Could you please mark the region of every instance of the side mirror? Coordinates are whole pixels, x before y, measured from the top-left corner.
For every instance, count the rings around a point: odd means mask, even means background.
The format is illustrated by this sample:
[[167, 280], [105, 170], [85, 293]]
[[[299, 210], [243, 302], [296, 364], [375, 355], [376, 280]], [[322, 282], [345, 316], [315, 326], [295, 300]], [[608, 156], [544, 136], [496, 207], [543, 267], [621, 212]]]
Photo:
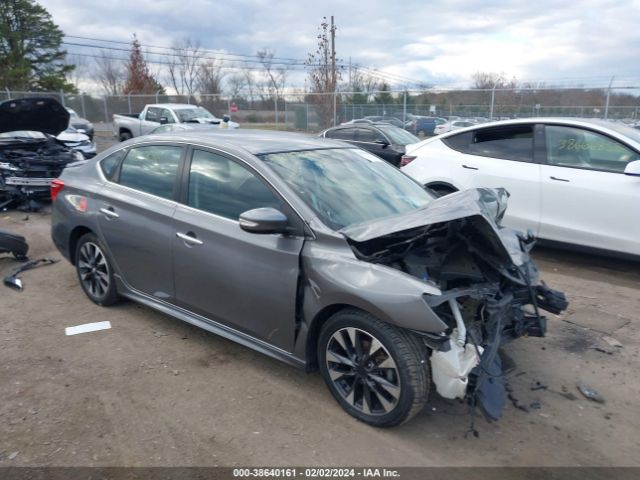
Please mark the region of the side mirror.
[[373, 142], [382, 146], [382, 148], [385, 148], [389, 146], [389, 142], [383, 139], [378, 139]]
[[633, 176], [640, 176], [640, 160], [634, 160], [636, 161], [632, 161], [627, 164], [624, 170], [624, 174], [626, 175]]
[[241, 214], [239, 218], [239, 225], [241, 229], [250, 233], [263, 234], [286, 233], [288, 228], [288, 219], [282, 212], [274, 208], [269, 207], [267, 208], [258, 208], [246, 211]]
[[163, 125], [170, 123], [168, 122], [168, 118], [164, 116], [163, 116], [161, 117], [160, 118], [160, 124]]

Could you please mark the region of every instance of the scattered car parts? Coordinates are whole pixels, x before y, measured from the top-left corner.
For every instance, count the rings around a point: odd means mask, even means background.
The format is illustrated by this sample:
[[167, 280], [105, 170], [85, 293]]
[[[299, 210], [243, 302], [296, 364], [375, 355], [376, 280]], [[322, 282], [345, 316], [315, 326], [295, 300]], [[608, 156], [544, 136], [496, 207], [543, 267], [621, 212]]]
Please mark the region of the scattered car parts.
[[29, 261], [23, 264], [19, 267], [14, 270], [10, 275], [4, 278], [4, 282], [5, 286], [21, 291], [23, 288], [22, 280], [17, 276], [22, 272], [36, 268], [40, 266], [51, 265], [58, 262], [60, 260], [48, 258], [42, 258], [35, 260]]
[[5, 230], [0, 230], [0, 254], [5, 253], [11, 253], [17, 260], [22, 261], [26, 260], [29, 247], [26, 241], [25, 237]]

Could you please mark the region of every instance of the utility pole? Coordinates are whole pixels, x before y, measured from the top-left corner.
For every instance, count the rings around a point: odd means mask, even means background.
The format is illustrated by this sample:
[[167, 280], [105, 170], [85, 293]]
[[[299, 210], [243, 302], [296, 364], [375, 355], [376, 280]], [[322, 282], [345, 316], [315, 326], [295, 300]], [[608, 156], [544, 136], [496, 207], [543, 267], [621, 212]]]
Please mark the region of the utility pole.
[[334, 17], [332, 14], [331, 19], [331, 28], [330, 26], [331, 38], [331, 84], [333, 92], [333, 125], [336, 126], [337, 122], [337, 90], [336, 67], [335, 42], [335, 32]]
[[615, 76], [612, 76], [607, 89], [606, 100], [605, 110], [604, 115], [604, 119], [608, 119], [608, 117], [610, 98], [611, 90], [613, 82], [614, 82]]
[[331, 52], [332, 72], [332, 76], [331, 80], [332, 80], [333, 91], [335, 92], [336, 88], [336, 66], [335, 43], [335, 32], [334, 17], [332, 14], [331, 19]]

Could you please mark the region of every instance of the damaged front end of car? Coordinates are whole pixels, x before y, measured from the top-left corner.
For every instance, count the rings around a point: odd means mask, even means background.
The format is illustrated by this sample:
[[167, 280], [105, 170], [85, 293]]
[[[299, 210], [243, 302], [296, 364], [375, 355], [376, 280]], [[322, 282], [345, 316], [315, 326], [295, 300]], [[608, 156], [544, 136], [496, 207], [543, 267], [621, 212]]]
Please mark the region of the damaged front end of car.
[[399, 217], [346, 228], [342, 232], [347, 238], [355, 254], [360, 260], [392, 267], [438, 288], [442, 295], [425, 295], [424, 300], [431, 309], [448, 327], [435, 342], [432, 334], [422, 336], [430, 350], [430, 363], [433, 381], [439, 394], [447, 399], [465, 399], [471, 406], [480, 405], [489, 419], [498, 420], [506, 403], [505, 381], [498, 349], [507, 342], [521, 336], [544, 337], [546, 330], [546, 319], [540, 312], [540, 308], [556, 315], [568, 307], [564, 294], [549, 288], [539, 280], [538, 270], [528, 255], [535, 242], [534, 236], [500, 226], [507, 204], [508, 193], [503, 189], [475, 189], [461, 192], [437, 199], [424, 208]]
[[68, 127], [69, 114], [58, 101], [48, 98], [25, 98], [0, 102], [0, 208], [15, 207], [29, 211], [38, 210], [44, 201], [50, 200], [50, 185], [52, 180], [59, 177], [66, 164], [85, 158], [54, 137]]

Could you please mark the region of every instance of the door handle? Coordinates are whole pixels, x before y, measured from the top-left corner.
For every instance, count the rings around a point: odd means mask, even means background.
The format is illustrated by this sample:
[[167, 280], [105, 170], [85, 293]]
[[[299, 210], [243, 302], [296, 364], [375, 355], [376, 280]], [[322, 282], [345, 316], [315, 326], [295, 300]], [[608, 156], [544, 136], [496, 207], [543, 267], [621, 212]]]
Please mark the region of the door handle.
[[109, 208], [99, 208], [100, 212], [110, 218], [119, 218], [119, 214], [118, 214], [114, 211], [112, 207], [107, 207]]
[[476, 170], [480, 170], [476, 167], [470, 166], [468, 166], [464, 164], [461, 166], [466, 169]]
[[186, 234], [178, 232], [177, 232], [175, 236], [179, 238], [190, 244], [195, 245], [202, 245], [204, 241], [198, 240], [195, 236], [191, 231]]
[[550, 179], [557, 181], [568, 182], [570, 182], [570, 180], [561, 178], [553, 177], [555, 176], [550, 176]]

